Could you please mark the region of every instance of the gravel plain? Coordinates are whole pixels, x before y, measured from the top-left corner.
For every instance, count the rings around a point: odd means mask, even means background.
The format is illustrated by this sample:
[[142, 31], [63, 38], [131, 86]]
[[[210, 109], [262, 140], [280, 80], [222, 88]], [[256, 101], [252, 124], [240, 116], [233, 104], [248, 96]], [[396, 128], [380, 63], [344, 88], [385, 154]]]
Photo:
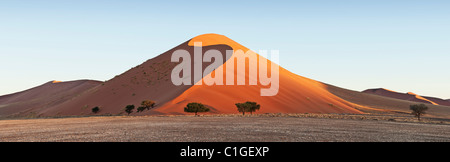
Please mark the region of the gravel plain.
[[91, 117], [44, 119], [34, 119], [0, 120], [0, 142], [7, 142], [450, 142], [450, 125], [446, 124], [417, 123], [393, 121], [340, 119], [297, 117], [275, 117], [265, 116], [253, 117], [231, 116], [203, 116], [197, 117], [189, 116], [111, 116], [109, 117]]

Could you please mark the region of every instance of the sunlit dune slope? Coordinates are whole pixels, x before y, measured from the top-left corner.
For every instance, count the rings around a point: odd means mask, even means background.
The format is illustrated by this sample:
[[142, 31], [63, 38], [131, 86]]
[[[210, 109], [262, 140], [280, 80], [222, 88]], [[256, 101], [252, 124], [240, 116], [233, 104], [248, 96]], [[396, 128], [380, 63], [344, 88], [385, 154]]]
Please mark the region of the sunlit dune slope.
[[[236, 113], [237, 110], [234, 104], [239, 102], [252, 101], [262, 104], [259, 113], [362, 113], [351, 107], [352, 104], [335, 96], [327, 91], [322, 83], [296, 75], [280, 67], [279, 72], [279, 91], [277, 95], [273, 96], [261, 96], [259, 91], [263, 88], [267, 88], [267, 86], [257, 85], [248, 85], [249, 74], [238, 73], [236, 67], [232, 72], [237, 79], [237, 75], [245, 75], [247, 85], [219, 85], [209, 86], [204, 84], [191, 87], [185, 91], [179, 96], [159, 108], [155, 110], [159, 112], [174, 114], [184, 114], [183, 109], [188, 102], [200, 102], [212, 108], [212, 112], [217, 113]], [[205, 34], [193, 38], [188, 45], [193, 46], [195, 42], [202, 42], [202, 46], [223, 45], [229, 46], [234, 50], [242, 50], [246, 53], [249, 49], [223, 35], [213, 34]], [[224, 79], [230, 70], [225, 64], [218, 68], [224, 68]], [[264, 58], [260, 61], [266, 61], [271, 62]], [[256, 55], [260, 57], [257, 53], [248, 53]], [[234, 61], [230, 59], [226, 61]]]

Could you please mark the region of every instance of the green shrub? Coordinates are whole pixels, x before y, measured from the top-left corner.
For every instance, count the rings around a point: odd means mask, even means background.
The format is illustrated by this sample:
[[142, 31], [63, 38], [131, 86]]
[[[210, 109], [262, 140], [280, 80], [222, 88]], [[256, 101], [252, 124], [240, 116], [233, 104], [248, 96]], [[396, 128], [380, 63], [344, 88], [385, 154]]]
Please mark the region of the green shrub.
[[129, 115], [132, 113], [135, 108], [135, 106], [133, 105], [127, 105], [125, 108], [125, 112]]
[[141, 106], [147, 109], [148, 110], [150, 110], [150, 108], [154, 108], [154, 107], [156, 103], [155, 101], [149, 100], [145, 100], [141, 102]]
[[195, 113], [195, 116], [197, 116], [197, 113], [200, 112], [208, 112], [211, 110], [203, 105], [204, 104], [194, 102], [192, 103], [188, 103], [186, 107], [184, 109], [185, 112]]
[[95, 107], [91, 109], [94, 114], [98, 113], [100, 110], [100, 108], [99, 107]]
[[138, 113], [143, 111], [147, 108], [143, 107], [138, 107], [137, 110]]
[[255, 111], [260, 109], [260, 105], [255, 102], [252, 102], [248, 101], [244, 103], [237, 103], [235, 104], [238, 110], [238, 111], [243, 113], [244, 116], [245, 114], [245, 112], [250, 112], [252, 115], [252, 112], [256, 112]]

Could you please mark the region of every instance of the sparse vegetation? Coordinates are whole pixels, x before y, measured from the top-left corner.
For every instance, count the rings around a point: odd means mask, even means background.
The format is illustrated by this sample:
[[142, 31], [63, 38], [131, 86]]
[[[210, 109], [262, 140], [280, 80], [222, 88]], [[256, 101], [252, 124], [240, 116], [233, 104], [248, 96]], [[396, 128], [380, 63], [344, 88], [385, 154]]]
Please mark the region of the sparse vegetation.
[[203, 105], [204, 104], [194, 102], [192, 103], [187, 104], [187, 105], [184, 109], [185, 112], [188, 112], [195, 113], [195, 116], [197, 116], [197, 113], [200, 112], [208, 112], [211, 110]]
[[252, 102], [248, 101], [244, 103], [237, 103], [235, 104], [238, 110], [238, 111], [243, 113], [244, 116], [245, 114], [245, 112], [250, 112], [252, 115], [252, 112], [256, 112], [255, 111], [260, 109], [260, 105], [255, 102]]
[[138, 107], [137, 110], [138, 114], [139, 113], [145, 110], [145, 107]]
[[149, 100], [145, 100], [141, 102], [141, 106], [137, 108], [137, 112], [141, 112], [145, 110], [145, 109], [150, 110], [150, 108], [154, 108], [154, 107], [156, 103], [155, 101]]
[[145, 100], [141, 102], [141, 106], [147, 109], [148, 111], [150, 108], [154, 108], [154, 107], [156, 103], [155, 101], [149, 100]]
[[91, 109], [91, 111], [95, 114], [99, 112], [100, 110], [100, 108], [98, 106]]
[[421, 119], [420, 118], [423, 114], [427, 114], [424, 112], [429, 109], [428, 108], [425, 104], [419, 104], [417, 105], [410, 105], [410, 110], [412, 110], [412, 115], [416, 115], [414, 116], [417, 117], [420, 122]]
[[125, 108], [125, 112], [129, 115], [132, 113], [135, 108], [135, 106], [133, 105], [127, 105]]

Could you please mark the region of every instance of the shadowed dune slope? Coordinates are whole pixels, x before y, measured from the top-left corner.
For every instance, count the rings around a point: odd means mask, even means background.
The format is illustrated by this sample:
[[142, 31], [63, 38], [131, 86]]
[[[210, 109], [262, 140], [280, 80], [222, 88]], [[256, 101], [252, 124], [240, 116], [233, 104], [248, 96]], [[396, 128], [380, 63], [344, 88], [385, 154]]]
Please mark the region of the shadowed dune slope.
[[[189, 85], [175, 86], [171, 80], [171, 70], [179, 63], [175, 62], [171, 62], [171, 56], [174, 51], [179, 50], [185, 50], [192, 54], [193, 54], [194, 48], [188, 45], [188, 41], [178, 46], [123, 73], [106, 82], [102, 85], [97, 87], [90, 92], [73, 100], [56, 106], [41, 112], [43, 116], [64, 115], [85, 115], [92, 114], [91, 108], [97, 106], [101, 108], [99, 114], [110, 114], [115, 115], [124, 113], [123, 109], [128, 105], [134, 104], [137, 108], [143, 100], [151, 100], [156, 101], [156, 108], [173, 99], [193, 85]], [[216, 45], [203, 48], [204, 51], [211, 49], [214, 49], [225, 53], [225, 50], [230, 50], [230, 47], [223, 45]], [[139, 115], [158, 114], [166, 114], [163, 112], [147, 112], [140, 113]], [[203, 69], [210, 64], [204, 63]], [[191, 74], [193, 76], [193, 70]], [[138, 115], [135, 113], [132, 115]]]
[[39, 86], [20, 92], [8, 95], [0, 96], [0, 116], [19, 115], [17, 116], [26, 115], [31, 115], [36, 114], [46, 109], [70, 100], [85, 93], [87, 91], [99, 85], [103, 82], [98, 81], [88, 80], [79, 80], [77, 81], [62, 82], [58, 81], [51, 81]]

